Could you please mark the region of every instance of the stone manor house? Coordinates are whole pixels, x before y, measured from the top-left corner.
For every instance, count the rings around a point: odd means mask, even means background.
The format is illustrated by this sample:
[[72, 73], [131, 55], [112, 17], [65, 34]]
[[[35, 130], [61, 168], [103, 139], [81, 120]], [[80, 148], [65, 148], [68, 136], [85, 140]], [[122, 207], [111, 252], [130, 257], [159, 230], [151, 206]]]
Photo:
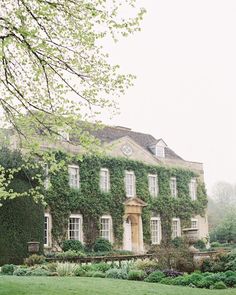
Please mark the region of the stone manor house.
[[[175, 167], [191, 170], [196, 173], [197, 177], [192, 178], [189, 183], [189, 196], [193, 202], [198, 199], [197, 190], [197, 181], [204, 182], [204, 175], [202, 163], [187, 161], [183, 159], [170, 148], [168, 146], [163, 139], [156, 139], [151, 135], [132, 131], [131, 129], [123, 127], [111, 127], [107, 126], [102, 129], [95, 131], [93, 135], [101, 141], [107, 155], [112, 158], [123, 158], [154, 166]], [[143, 236], [144, 234], [142, 216], [142, 210], [148, 204], [136, 195], [136, 177], [135, 172], [131, 170], [124, 171], [124, 187], [126, 195], [124, 203], [123, 230], [123, 242], [122, 249], [129, 250], [139, 253], [145, 252], [145, 248]], [[69, 217], [67, 235], [67, 239], [80, 240], [83, 244], [84, 240], [83, 214], [79, 210], [76, 212], [72, 212]], [[114, 221], [108, 212], [100, 217], [100, 236], [114, 243], [114, 230], [113, 225]], [[207, 216], [205, 212], [205, 216], [192, 216], [190, 228], [195, 229], [199, 239], [207, 238], [208, 234], [208, 225]], [[150, 218], [150, 239], [152, 244], [160, 244], [162, 237], [162, 221], [159, 215]], [[53, 240], [51, 232], [52, 228], [52, 217], [49, 210], [45, 211], [44, 238], [44, 247], [50, 250], [53, 246]], [[69, 185], [73, 188], [79, 188], [81, 184], [80, 173], [82, 168], [74, 164], [68, 166], [69, 180]], [[100, 180], [99, 184], [101, 192], [109, 192], [111, 185], [110, 170], [105, 166], [100, 169]], [[147, 174], [148, 189], [152, 198], [158, 198], [160, 180], [157, 174]], [[183, 234], [184, 229], [181, 223], [179, 216], [175, 216], [172, 220], [172, 238], [179, 237]], [[169, 182], [170, 191], [173, 199], [178, 197], [178, 185], [176, 177], [170, 177]], [[64, 142], [65, 149], [76, 154], [80, 150]]]

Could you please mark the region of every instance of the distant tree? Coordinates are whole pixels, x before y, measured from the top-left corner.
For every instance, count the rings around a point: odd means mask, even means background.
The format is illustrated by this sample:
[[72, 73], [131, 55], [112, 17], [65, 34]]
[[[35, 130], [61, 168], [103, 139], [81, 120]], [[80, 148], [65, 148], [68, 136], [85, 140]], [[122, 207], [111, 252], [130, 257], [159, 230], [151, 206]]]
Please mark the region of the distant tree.
[[236, 242], [236, 207], [234, 208], [232, 208], [230, 212], [227, 213], [227, 214], [220, 223], [220, 224], [217, 225], [215, 229], [212, 230], [211, 235], [211, 240], [215, 241], [226, 242]]
[[233, 203], [236, 203], [236, 195], [235, 186], [234, 186], [231, 184], [230, 183], [221, 181], [216, 183], [213, 188], [212, 198], [218, 203], [219, 203], [225, 206], [225, 205], [229, 205]]
[[208, 206], [208, 211], [210, 232], [211, 240], [224, 241], [236, 241], [236, 195], [235, 186], [229, 183], [225, 182], [219, 182], [214, 185], [212, 195], [209, 199]]

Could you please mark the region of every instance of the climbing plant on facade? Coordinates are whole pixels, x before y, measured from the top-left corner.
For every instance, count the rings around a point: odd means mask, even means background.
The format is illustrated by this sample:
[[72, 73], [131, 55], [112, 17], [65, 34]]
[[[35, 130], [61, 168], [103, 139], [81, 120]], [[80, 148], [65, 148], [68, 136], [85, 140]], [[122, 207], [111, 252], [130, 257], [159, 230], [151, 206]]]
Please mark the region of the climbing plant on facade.
[[[72, 156], [68, 157], [64, 154], [60, 153], [59, 158], [63, 157], [65, 164], [63, 168], [50, 176], [51, 187], [46, 193], [46, 199], [52, 215], [53, 229], [53, 238], [60, 244], [62, 240], [66, 238], [66, 232], [69, 216], [71, 212], [79, 212], [83, 217], [83, 228], [86, 244], [91, 245], [99, 234], [100, 217], [105, 214], [111, 214], [113, 222], [113, 229], [116, 245], [121, 246], [123, 237], [123, 226], [124, 204], [126, 197], [124, 184], [125, 170], [131, 170], [135, 173], [136, 183], [136, 196], [148, 204], [143, 210], [142, 216], [143, 224], [144, 239], [146, 243], [150, 244], [150, 218], [158, 214], [161, 218], [162, 226], [162, 238], [163, 242], [168, 242], [171, 238], [171, 226], [172, 218], [176, 217], [180, 218], [183, 225], [189, 225], [191, 217], [198, 214], [204, 215], [207, 202], [207, 197], [204, 184], [198, 181], [197, 190], [197, 200], [191, 201], [189, 190], [189, 183], [191, 179], [197, 177], [197, 174], [187, 169], [171, 168], [160, 166], [150, 166], [139, 162], [121, 158], [114, 158], [98, 156], [85, 156], [81, 159]], [[80, 166], [80, 185], [79, 189], [74, 189], [69, 187], [69, 179], [67, 165], [72, 163]], [[100, 169], [105, 168], [109, 169], [111, 187], [108, 193], [101, 192], [99, 185]], [[148, 174], [154, 174], [158, 175], [159, 193], [157, 197], [152, 197], [149, 192], [148, 183]], [[178, 194], [176, 198], [172, 198], [169, 183], [170, 177], [176, 177]]]

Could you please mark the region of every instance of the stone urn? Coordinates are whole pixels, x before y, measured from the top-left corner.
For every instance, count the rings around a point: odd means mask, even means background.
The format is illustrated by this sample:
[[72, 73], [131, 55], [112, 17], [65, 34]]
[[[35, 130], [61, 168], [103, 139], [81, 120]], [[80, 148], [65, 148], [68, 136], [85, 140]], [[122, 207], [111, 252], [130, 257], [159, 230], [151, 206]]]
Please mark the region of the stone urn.
[[36, 241], [31, 241], [27, 243], [28, 251], [30, 254], [34, 254], [39, 253], [40, 243]]
[[198, 241], [199, 240], [198, 229], [196, 228], [185, 228], [184, 230], [183, 228], [183, 233], [184, 237], [188, 240], [189, 244], [192, 245]]

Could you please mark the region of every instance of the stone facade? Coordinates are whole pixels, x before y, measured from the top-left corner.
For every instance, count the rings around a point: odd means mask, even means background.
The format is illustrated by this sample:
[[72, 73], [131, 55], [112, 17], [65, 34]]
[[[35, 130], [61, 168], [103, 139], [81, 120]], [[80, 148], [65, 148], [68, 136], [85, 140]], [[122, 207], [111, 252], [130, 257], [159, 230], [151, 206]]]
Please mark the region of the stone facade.
[[[150, 165], [173, 167], [177, 167], [191, 170], [197, 173], [202, 183], [204, 180], [203, 164], [201, 163], [186, 161], [172, 151], [161, 138], [159, 141], [150, 135], [134, 132], [127, 128], [117, 127], [105, 127], [104, 129], [96, 132], [94, 134], [102, 143], [102, 151], [107, 155], [111, 157], [118, 158], [124, 157], [128, 159], [138, 161]], [[129, 199], [124, 203], [125, 207], [125, 213], [123, 217], [124, 236], [123, 237], [123, 249], [130, 250], [137, 253], [141, 253], [145, 251], [143, 239], [143, 230], [141, 213], [146, 204], [141, 200], [135, 196]], [[207, 213], [204, 217], [198, 216], [193, 216], [194, 224], [197, 228], [197, 235], [198, 239], [202, 239], [208, 237], [208, 226]], [[77, 146], [63, 141], [57, 144], [68, 152], [76, 154], [84, 152]], [[52, 147], [44, 143], [41, 147], [46, 149]], [[180, 228], [179, 230], [180, 234], [184, 228]], [[111, 242], [113, 239], [113, 235], [111, 232]]]

